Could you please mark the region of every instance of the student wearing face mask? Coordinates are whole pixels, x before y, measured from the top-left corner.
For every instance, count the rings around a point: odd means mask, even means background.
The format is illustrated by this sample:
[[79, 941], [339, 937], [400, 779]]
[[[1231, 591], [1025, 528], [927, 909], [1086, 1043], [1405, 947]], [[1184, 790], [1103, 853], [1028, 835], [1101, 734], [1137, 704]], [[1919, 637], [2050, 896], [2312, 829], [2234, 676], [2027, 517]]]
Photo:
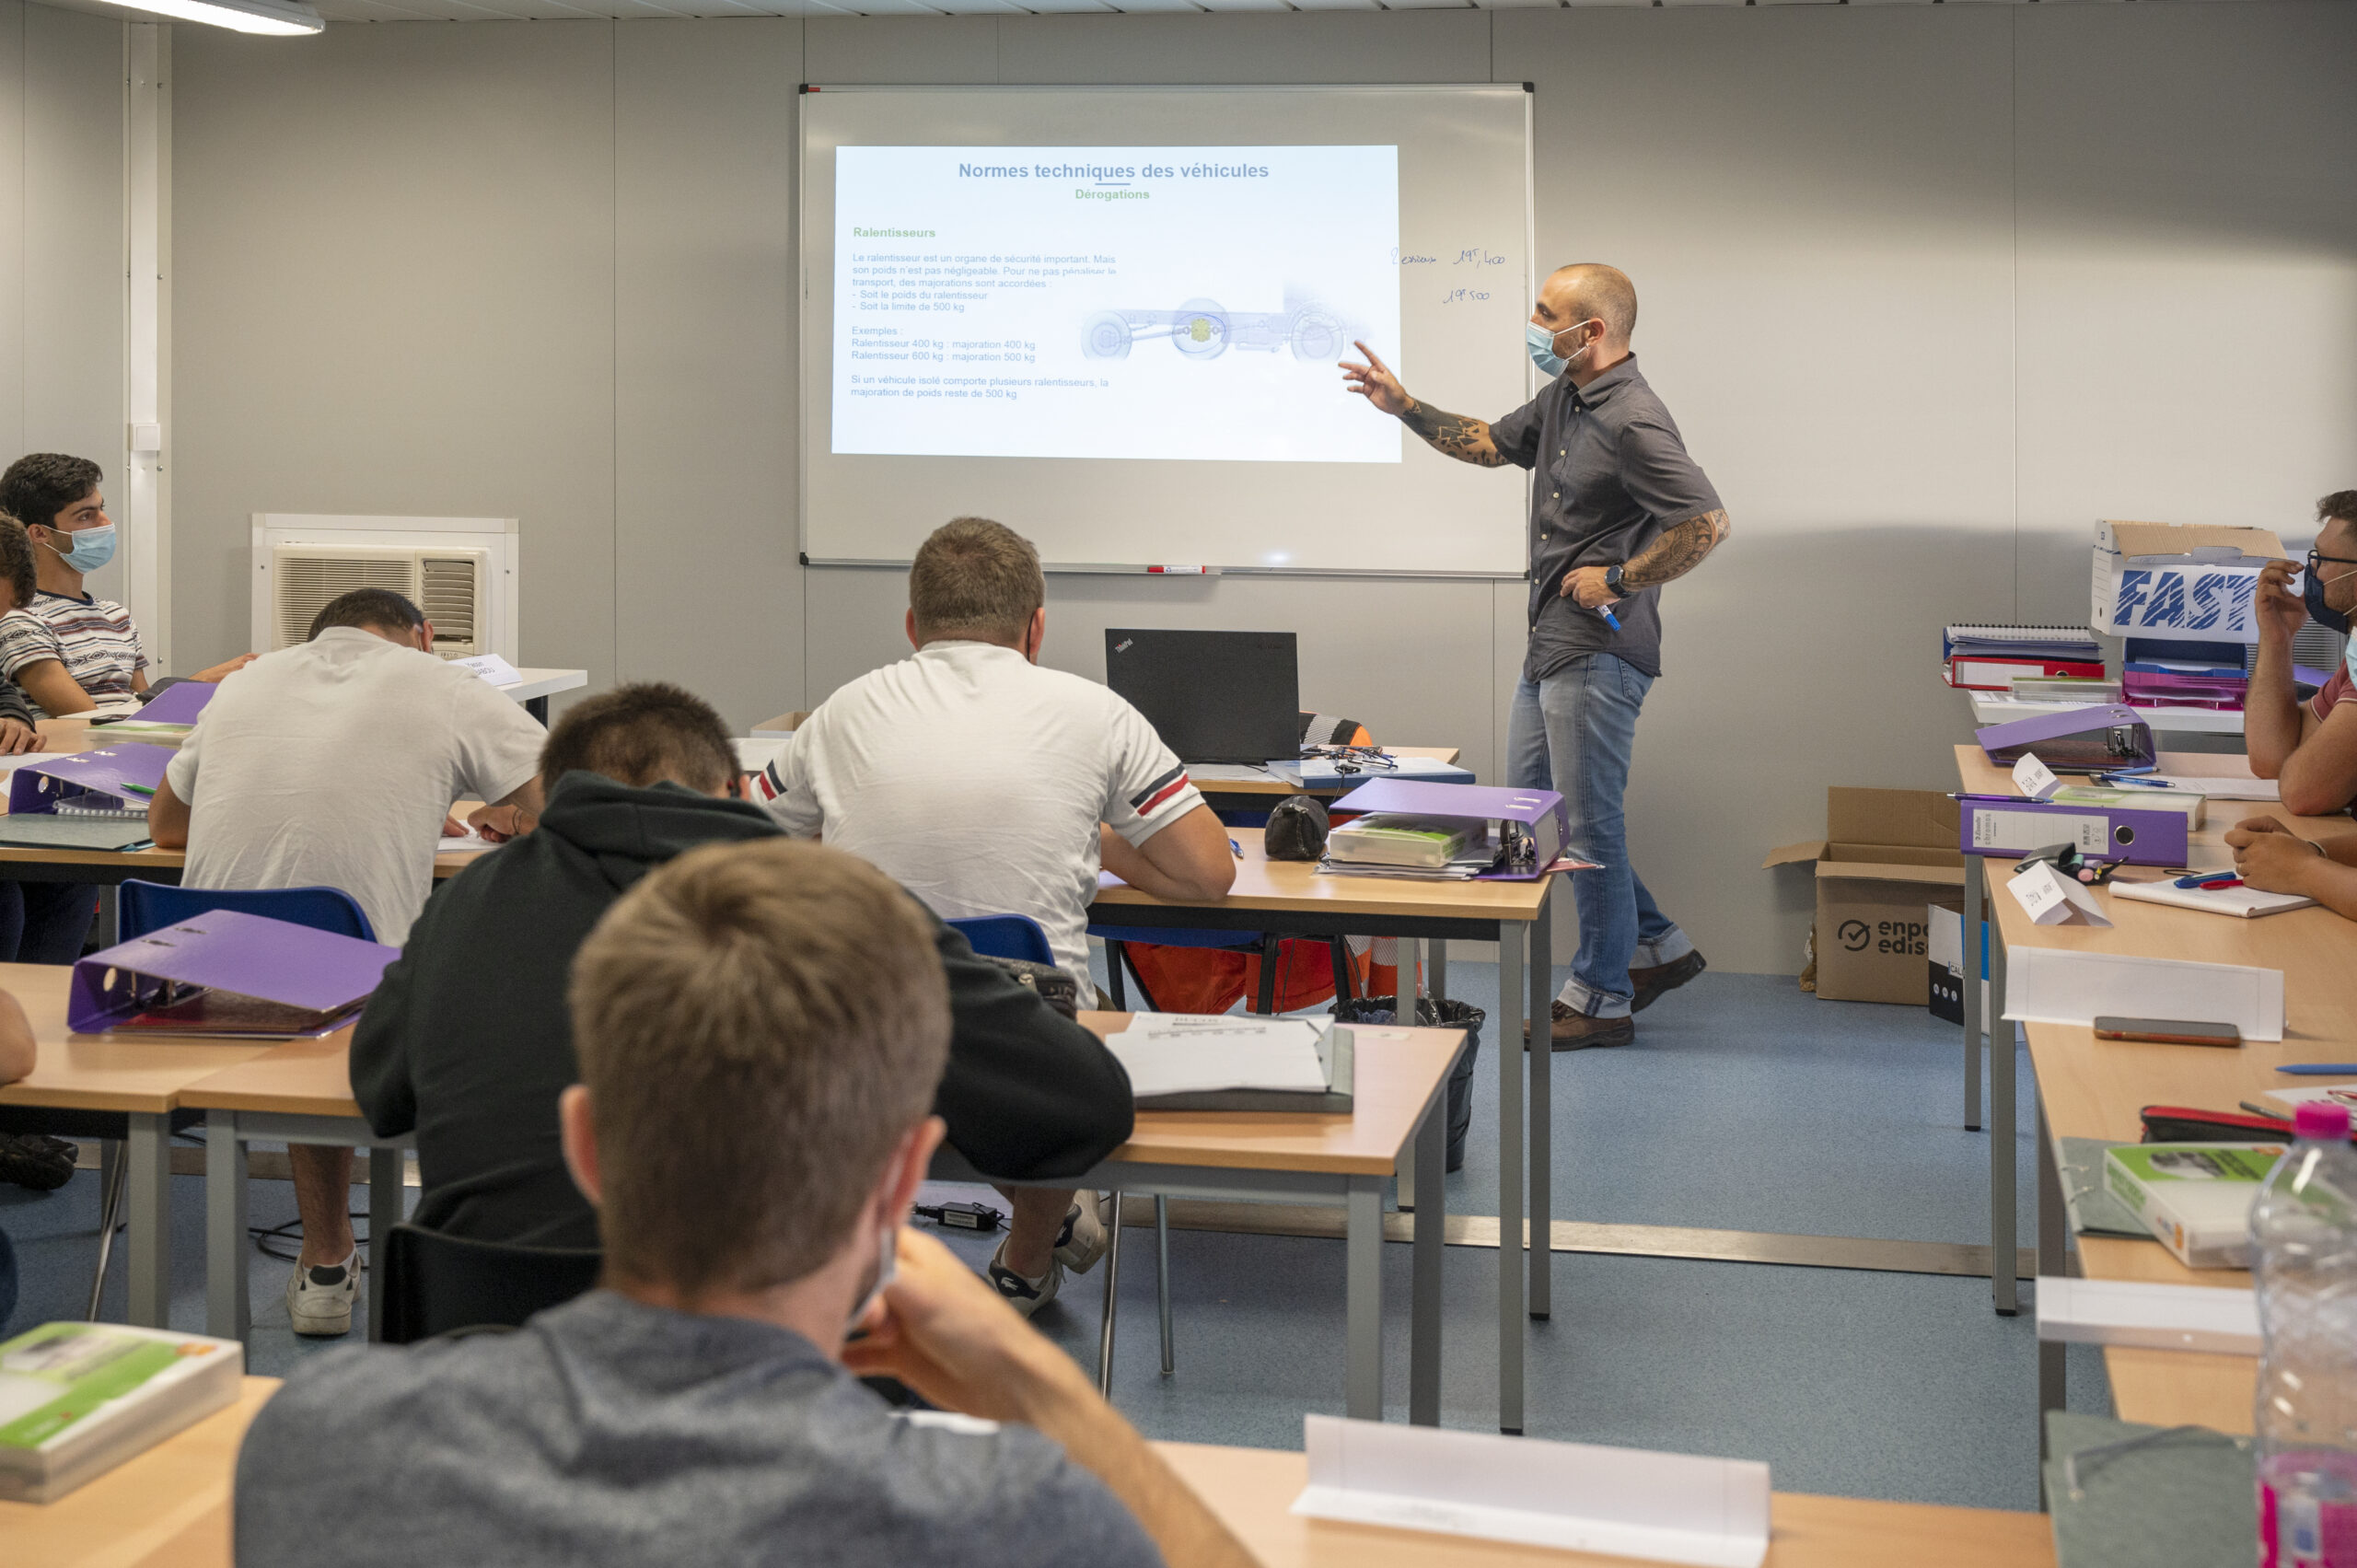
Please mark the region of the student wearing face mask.
[[[32, 601], [0, 621], [0, 672], [24, 690], [45, 717], [134, 710], [149, 685], [149, 662], [136, 627], [122, 605], [89, 595], [84, 578], [112, 561], [117, 535], [99, 490], [101, 470], [95, 462], [64, 454], [40, 453], [21, 457], [0, 476], [0, 508], [23, 522], [33, 543], [38, 589]], [[191, 679], [211, 683], [239, 668], [254, 656], [248, 654], [200, 672]]]
[[1345, 385], [1448, 457], [1483, 468], [1509, 463], [1536, 472], [1531, 488], [1529, 645], [1510, 714], [1509, 784], [1561, 791], [1572, 814], [1573, 850], [1601, 866], [1572, 878], [1581, 935], [1573, 974], [1550, 1009], [1554, 1049], [1619, 1046], [1634, 1040], [1632, 1015], [1703, 970], [1704, 958], [1659, 909], [1628, 859], [1622, 803], [1642, 702], [1661, 672], [1658, 588], [1696, 567], [1730, 532], [1728, 515], [1630, 350], [1638, 305], [1631, 280], [1611, 267], [1585, 262], [1559, 269], [1544, 282], [1526, 332], [1526, 351], [1550, 382], [1533, 401], [1494, 423], [1437, 410], [1413, 398], [1364, 343], [1366, 364], [1343, 363]]
[[2346, 634], [2357, 604], [2357, 489], [2328, 494], [2317, 503], [2318, 531], [2305, 564], [2302, 592], [2292, 592], [2289, 579], [2303, 568], [2289, 561], [2274, 561], [2261, 571], [2256, 593], [2259, 639], [2246, 705], [2246, 733], [2250, 764], [2257, 776], [2280, 780], [2282, 803], [2295, 815], [2316, 816], [2343, 811], [2357, 798], [2357, 702], [2349, 658], [2307, 704], [2299, 703], [2293, 679], [2292, 639], [2310, 619]]

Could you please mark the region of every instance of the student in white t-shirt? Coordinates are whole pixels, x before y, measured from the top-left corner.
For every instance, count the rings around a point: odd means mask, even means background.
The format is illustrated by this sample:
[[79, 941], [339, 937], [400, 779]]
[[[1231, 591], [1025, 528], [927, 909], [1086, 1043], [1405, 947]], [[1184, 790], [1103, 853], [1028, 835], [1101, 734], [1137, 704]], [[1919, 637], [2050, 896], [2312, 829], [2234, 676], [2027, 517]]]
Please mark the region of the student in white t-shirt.
[[[1101, 867], [1155, 896], [1180, 900], [1221, 899], [1234, 881], [1234, 858], [1225, 830], [1145, 718], [1104, 685], [1036, 664], [1045, 633], [1044, 579], [1034, 547], [998, 522], [963, 517], [936, 530], [920, 549], [911, 566], [906, 630], [916, 655], [842, 687], [802, 725], [786, 753], [760, 777], [757, 792], [784, 828], [868, 859], [947, 919], [1014, 912], [1038, 920], [1056, 958], [1089, 992], [1086, 922]], [[989, 1267], [993, 1283], [1026, 1316], [1055, 1295], [1064, 1268], [1085, 1272], [1105, 1250], [1100, 1216], [1065, 1192], [1011, 1189], [1011, 1231]]]
[[[466, 668], [432, 657], [433, 627], [407, 598], [386, 589], [358, 589], [337, 598], [316, 616], [305, 643], [260, 657], [222, 685], [168, 767], [148, 811], [152, 835], [159, 847], [188, 847], [184, 886], [245, 889], [330, 885], [358, 901], [379, 942], [401, 947], [432, 889], [435, 854], [453, 802], [465, 796], [491, 802], [470, 819], [490, 838], [528, 831], [542, 803], [537, 761], [546, 733], [521, 707]], [[289, 1151], [305, 1240], [286, 1296], [296, 1333], [330, 1337], [348, 1332], [358, 1270], [347, 1213], [353, 1150], [297, 1144]]]

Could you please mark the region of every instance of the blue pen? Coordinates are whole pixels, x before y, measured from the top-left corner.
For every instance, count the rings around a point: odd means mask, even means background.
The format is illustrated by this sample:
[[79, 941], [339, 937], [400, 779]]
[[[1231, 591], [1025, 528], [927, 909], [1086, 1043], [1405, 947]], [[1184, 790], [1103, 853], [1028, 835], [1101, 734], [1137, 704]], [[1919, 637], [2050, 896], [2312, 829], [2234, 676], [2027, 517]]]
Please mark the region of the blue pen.
[[2275, 1070], [2282, 1074], [2304, 1075], [2323, 1075], [2357, 1074], [2357, 1063], [2299, 1063], [2279, 1065]]
[[2208, 887], [2242, 885], [2240, 877], [2229, 868], [2214, 871], [2195, 873], [2176, 878], [2172, 884], [2175, 888], [2187, 889]]
[[1609, 606], [1599, 606], [1597, 611], [1612, 629], [1617, 632], [1621, 629], [1620, 624], [1613, 613]]

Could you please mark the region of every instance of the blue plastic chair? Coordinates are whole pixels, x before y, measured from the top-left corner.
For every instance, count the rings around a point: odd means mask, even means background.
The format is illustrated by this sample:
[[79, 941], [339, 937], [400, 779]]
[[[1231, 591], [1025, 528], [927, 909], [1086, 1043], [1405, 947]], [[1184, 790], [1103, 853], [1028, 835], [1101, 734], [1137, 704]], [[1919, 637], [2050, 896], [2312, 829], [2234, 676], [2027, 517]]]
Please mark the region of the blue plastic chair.
[[249, 913], [366, 940], [376, 940], [366, 912], [349, 894], [336, 888], [320, 886], [270, 889], [207, 889], [129, 879], [121, 884], [118, 906], [119, 937], [124, 941], [198, 915], [224, 909]]
[[983, 957], [1020, 960], [1052, 965], [1057, 961], [1041, 925], [1028, 916], [1007, 914], [947, 920], [946, 923], [964, 935], [976, 954]]

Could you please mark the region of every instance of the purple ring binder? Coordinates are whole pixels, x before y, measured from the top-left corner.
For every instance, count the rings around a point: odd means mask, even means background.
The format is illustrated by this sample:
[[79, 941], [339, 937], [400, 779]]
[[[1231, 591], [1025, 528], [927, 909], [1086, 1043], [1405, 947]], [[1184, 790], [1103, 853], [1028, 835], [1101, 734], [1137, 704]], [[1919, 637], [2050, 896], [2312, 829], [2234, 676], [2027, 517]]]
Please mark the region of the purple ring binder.
[[75, 964], [68, 1001], [67, 1025], [79, 1033], [132, 1026], [142, 1014], [172, 1002], [177, 987], [191, 987], [284, 1008], [283, 1017], [273, 1023], [267, 1007], [246, 1009], [260, 1025], [215, 1031], [182, 1025], [180, 1033], [228, 1033], [286, 1039], [325, 1033], [339, 1026], [372, 992], [399, 950], [372, 942], [239, 912], [217, 911], [163, 928], [85, 958]]

